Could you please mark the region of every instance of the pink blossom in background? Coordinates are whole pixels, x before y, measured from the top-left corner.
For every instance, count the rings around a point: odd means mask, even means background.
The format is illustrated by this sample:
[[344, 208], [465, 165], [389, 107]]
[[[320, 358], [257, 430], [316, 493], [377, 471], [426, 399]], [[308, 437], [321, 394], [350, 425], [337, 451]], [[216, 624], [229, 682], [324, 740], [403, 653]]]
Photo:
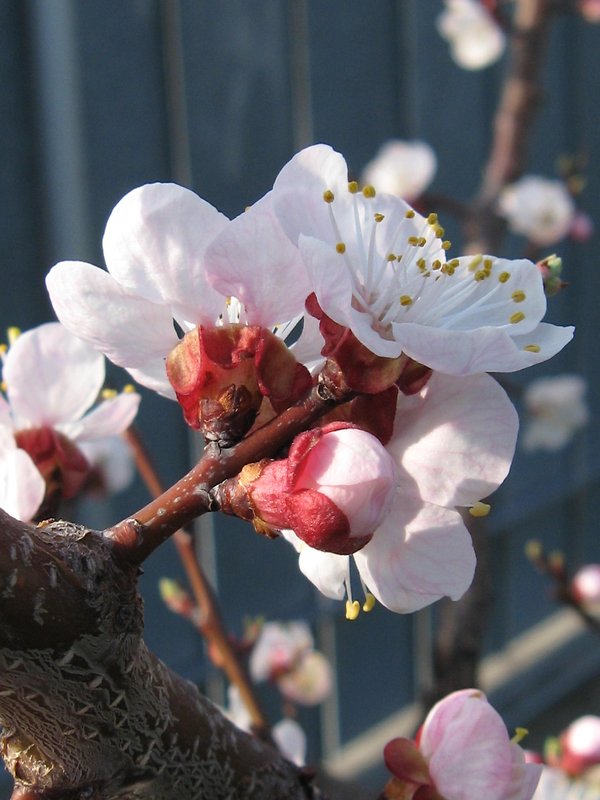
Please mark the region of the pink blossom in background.
[[322, 702], [331, 690], [333, 678], [330, 664], [323, 654], [314, 649], [314, 641], [308, 625], [302, 621], [284, 623], [264, 623], [250, 656], [249, 668], [252, 679], [258, 682], [269, 680], [275, 682], [283, 695], [294, 702], [306, 705], [314, 705]]
[[523, 449], [530, 451], [544, 450], [555, 451], [567, 445], [579, 430], [589, 422], [590, 414], [586, 400], [587, 383], [582, 376], [574, 374], [562, 374], [535, 379], [525, 387], [523, 402], [527, 413], [522, 440]]
[[583, 604], [600, 607], [600, 564], [589, 564], [580, 568], [574, 575], [571, 582], [571, 591], [575, 600]]
[[430, 145], [421, 141], [412, 141], [390, 140], [382, 145], [372, 160], [365, 165], [362, 174], [363, 183], [375, 185], [380, 192], [399, 196], [409, 201], [418, 198], [429, 185], [434, 177], [437, 166], [437, 160], [434, 152]]
[[445, 10], [436, 18], [439, 34], [448, 42], [453, 60], [461, 67], [468, 70], [479, 70], [496, 62], [503, 54], [506, 44], [506, 38], [502, 29], [480, 0], [445, 0]]
[[484, 694], [474, 689], [467, 689], [450, 694], [434, 706], [426, 717], [416, 744], [406, 739], [393, 739], [384, 750], [386, 765], [399, 781], [413, 786], [417, 797], [420, 787], [431, 787], [445, 800], [531, 800], [542, 770], [541, 765], [526, 762], [522, 748], [511, 742], [501, 717], [488, 702]]
[[576, 776], [593, 766], [600, 764], [600, 716], [586, 715], [574, 721], [560, 736], [560, 744], [561, 750], [558, 765], [561, 769], [570, 775]]
[[447, 374], [464, 375], [489, 371], [510, 372], [547, 360], [564, 347], [574, 331], [541, 322], [547, 308], [541, 272], [532, 262], [522, 259], [513, 261], [482, 255], [468, 256], [447, 260], [447, 245], [435, 214], [424, 219], [399, 197], [377, 193], [372, 186], [359, 191], [357, 184], [348, 181], [348, 169], [342, 156], [326, 145], [315, 145], [300, 152], [283, 168], [274, 184], [273, 207], [291, 242], [298, 245], [320, 308], [334, 322], [349, 329], [372, 354], [393, 359], [403, 354], [425, 366]]
[[568, 235], [574, 223], [576, 211], [574, 202], [564, 183], [559, 180], [553, 180], [534, 175], [526, 175], [504, 189], [499, 199], [499, 213], [506, 217], [510, 231], [524, 236], [537, 245], [547, 247], [557, 243]]
[[44, 477], [48, 478], [57, 467], [61, 469], [62, 495], [67, 499], [79, 490], [89, 473], [90, 465], [77, 447], [81, 442], [99, 440], [122, 433], [133, 422], [141, 398], [134, 392], [117, 393], [95, 405], [105, 381], [104, 358], [58, 323], [48, 323], [21, 334], [11, 345], [4, 359], [2, 374], [6, 389], [6, 398], [0, 393], [0, 429], [13, 436], [18, 446], [27, 451]]

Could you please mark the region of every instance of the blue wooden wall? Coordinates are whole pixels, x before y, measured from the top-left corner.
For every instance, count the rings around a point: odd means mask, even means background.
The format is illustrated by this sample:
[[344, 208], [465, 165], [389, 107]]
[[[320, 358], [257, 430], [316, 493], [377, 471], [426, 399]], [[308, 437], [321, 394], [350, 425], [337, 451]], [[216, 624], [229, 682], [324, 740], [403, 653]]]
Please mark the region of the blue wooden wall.
[[[440, 162], [433, 190], [467, 200], [476, 189], [489, 143], [491, 123], [504, 63], [473, 74], [455, 67], [434, 25], [442, 0], [23, 0], [0, 0], [0, 277], [0, 329], [15, 324], [25, 328], [53, 318], [42, 278], [55, 261], [78, 258], [102, 264], [100, 242], [105, 222], [116, 201], [131, 188], [147, 182], [173, 180], [188, 185], [227, 214], [234, 216], [268, 189], [281, 166], [299, 147], [320, 140], [342, 151], [357, 173], [385, 139], [419, 137], [433, 145]], [[394, 616], [381, 609], [351, 625], [341, 618], [341, 607], [318, 597], [298, 572], [293, 552], [285, 543], [261, 541], [242, 523], [215, 519], [203, 533], [229, 625], [239, 631], [244, 614], [309, 618], [335, 650], [339, 669], [338, 702], [325, 709], [322, 731], [327, 748], [337, 747], [412, 700], [420, 684], [414, 667], [414, 619]], [[499, 494], [490, 523], [494, 557], [496, 602], [487, 646], [491, 651], [555, 610], [545, 584], [522, 557], [523, 543], [533, 535], [588, 559], [599, 560], [597, 490], [600, 479], [600, 428], [596, 414], [589, 426], [566, 451], [554, 456], [518, 455], [512, 475]], [[589, 155], [589, 181], [582, 198], [591, 216], [600, 222], [600, 145], [598, 122], [600, 29], [569, 16], [554, 27], [545, 82], [547, 90], [531, 149], [531, 171], [551, 176], [559, 154], [584, 151]], [[578, 370], [589, 380], [591, 408], [598, 409], [597, 319], [600, 281], [596, 237], [589, 244], [560, 246], [571, 288], [551, 303], [550, 321], [578, 326], [576, 340], [553, 362], [530, 371], [537, 375]], [[174, 667], [197, 681], [207, 680], [200, 643], [186, 625], [170, 615], [157, 599], [156, 582], [160, 574], [181, 574], [174, 553], [167, 547], [150, 561], [144, 579], [149, 643]], [[174, 405], [144, 393], [140, 423], [166, 480], [174, 480], [188, 468], [193, 448]], [[101, 524], [117, 520], [145, 501], [144, 489], [138, 484], [131, 495], [82, 511]], [[319, 718], [308, 713], [304, 721], [319, 743]], [[510, 241], [505, 254], [517, 256], [519, 243]], [[549, 690], [543, 704], [555, 701], [560, 688]], [[519, 385], [534, 375], [514, 376]], [[447, 227], [459, 236], [451, 220], [442, 220]]]

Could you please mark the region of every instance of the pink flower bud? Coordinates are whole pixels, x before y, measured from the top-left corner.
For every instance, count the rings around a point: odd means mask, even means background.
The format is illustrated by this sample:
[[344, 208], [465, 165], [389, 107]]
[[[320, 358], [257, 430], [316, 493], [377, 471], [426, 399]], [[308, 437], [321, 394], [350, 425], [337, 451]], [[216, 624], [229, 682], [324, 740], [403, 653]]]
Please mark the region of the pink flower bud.
[[340, 423], [331, 423], [323, 428], [302, 432], [293, 442], [286, 460], [268, 464], [249, 490], [255, 513], [268, 524], [279, 529], [292, 529], [301, 539], [314, 548], [340, 554], [352, 553], [363, 547], [389, 511], [398, 477], [396, 464], [377, 438], [363, 430]]
[[561, 750], [562, 748], [559, 767], [572, 776], [579, 775], [585, 770], [600, 763], [600, 717], [590, 715], [586, 715], [573, 722], [563, 733], [560, 738]]
[[579, 569], [575, 574], [572, 580], [571, 587], [572, 595], [577, 602], [585, 604], [596, 604], [600, 603], [600, 564], [589, 564]]

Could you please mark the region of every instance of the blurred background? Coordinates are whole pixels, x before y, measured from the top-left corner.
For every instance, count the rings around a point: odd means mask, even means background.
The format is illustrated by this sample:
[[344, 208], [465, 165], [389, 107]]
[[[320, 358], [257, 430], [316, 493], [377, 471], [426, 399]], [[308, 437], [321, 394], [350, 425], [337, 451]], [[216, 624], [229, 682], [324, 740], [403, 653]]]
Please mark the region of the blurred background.
[[[24, 329], [54, 318], [44, 287], [44, 275], [57, 260], [85, 260], [102, 266], [101, 236], [110, 210], [129, 189], [153, 181], [174, 181], [189, 187], [229, 216], [235, 216], [270, 188], [279, 169], [301, 146], [324, 141], [343, 153], [356, 176], [389, 138], [424, 140], [434, 149], [438, 162], [430, 193], [467, 201], [475, 194], [489, 149], [493, 117], [506, 65], [505, 57], [479, 72], [460, 69], [436, 27], [440, 0], [0, 0], [0, 277], [0, 330], [15, 324]], [[592, 679], [600, 673], [600, 648], [572, 611], [556, 606], [548, 579], [538, 574], [524, 555], [525, 542], [535, 537], [549, 550], [563, 550], [571, 567], [599, 559], [600, 427], [597, 412], [600, 387], [597, 330], [600, 278], [596, 235], [582, 243], [566, 239], [556, 246], [570, 287], [549, 301], [549, 322], [577, 325], [576, 339], [553, 360], [504, 382], [522, 410], [521, 390], [535, 378], [568, 372], [585, 378], [591, 419], [566, 446], [555, 452], [518, 450], [510, 477], [494, 498], [486, 532], [490, 545], [492, 610], [487, 624], [480, 681], [508, 724], [530, 727], [532, 747], [560, 729], [559, 718], [584, 697], [586, 713], [600, 713]], [[441, 608], [403, 618], [380, 607], [350, 623], [343, 618], [343, 607], [318, 595], [298, 571], [295, 553], [285, 542], [260, 540], [248, 526], [229, 518], [203, 519], [198, 525], [200, 557], [219, 594], [228, 627], [240, 634], [245, 616], [308, 620], [337, 672], [336, 692], [317, 710], [303, 711], [299, 717], [310, 739], [308, 762], [323, 758], [336, 775], [379, 785], [381, 748], [391, 737], [409, 733], [420, 717], [415, 702], [430, 686], [432, 640]], [[560, 157], [586, 157], [585, 183], [576, 200], [596, 225], [600, 219], [599, 65], [600, 28], [571, 13], [554, 23], [544, 73], [545, 92], [530, 150], [528, 172], [555, 178]], [[167, 610], [158, 596], [158, 578], [183, 576], [170, 543], [151, 558], [143, 576], [148, 644], [173, 668], [201, 685], [214, 700], [224, 702], [223, 680], [204, 658], [203, 645], [193, 627]], [[143, 391], [139, 425], [164, 481], [172, 482], [189, 468], [201, 445], [187, 433], [176, 405]], [[75, 512], [87, 525], [101, 527], [116, 522], [147, 502], [146, 491], [138, 480], [127, 492], [82, 504]], [[440, 219], [459, 254], [461, 232], [451, 216], [440, 209]], [[510, 236], [501, 255], [515, 257], [524, 253], [524, 238]], [[114, 370], [110, 378], [120, 388], [129, 378]]]

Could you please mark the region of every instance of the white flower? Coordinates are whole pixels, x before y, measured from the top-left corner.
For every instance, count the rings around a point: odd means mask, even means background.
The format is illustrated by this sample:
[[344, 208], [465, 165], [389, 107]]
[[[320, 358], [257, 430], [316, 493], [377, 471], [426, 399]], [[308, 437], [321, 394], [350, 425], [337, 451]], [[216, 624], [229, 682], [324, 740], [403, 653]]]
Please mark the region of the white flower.
[[17, 444], [28, 452], [43, 475], [56, 463], [63, 467], [63, 497], [72, 496], [81, 484], [89, 465], [74, 446], [87, 440], [96, 440], [121, 433], [130, 425], [137, 412], [140, 398], [136, 393], [123, 392], [103, 401], [90, 410], [97, 400], [104, 382], [105, 372], [103, 357], [79, 339], [73, 336], [60, 323], [48, 323], [21, 334], [13, 343], [4, 359], [2, 374], [6, 390], [6, 399], [0, 393], [0, 430], [16, 439]]
[[[400, 471], [398, 484], [391, 511], [374, 533], [370, 542], [352, 556], [358, 570], [366, 599], [366, 611], [373, 605], [370, 593], [386, 607], [400, 613], [415, 611], [447, 595], [459, 599], [471, 583], [475, 562], [470, 536], [456, 507], [471, 506], [497, 488], [507, 474], [514, 450], [517, 430], [516, 413], [505, 393], [491, 377], [483, 375], [462, 378], [434, 373], [427, 385], [418, 395], [399, 397], [393, 436], [386, 448], [395, 459]], [[299, 568], [327, 598], [342, 600], [347, 596], [347, 615], [355, 618], [361, 605], [353, 598], [351, 586], [350, 557], [311, 549], [289, 530], [282, 533], [299, 553]]]
[[[294, 720], [290, 718], [284, 718], [275, 725], [272, 730], [273, 739], [282, 755], [290, 761], [300, 767], [305, 765], [306, 751], [306, 737], [300, 725]], [[251, 732], [251, 718], [243, 702], [236, 686], [230, 685], [228, 689], [228, 707], [224, 712], [228, 719], [239, 728], [247, 733]]]
[[524, 391], [524, 405], [529, 414], [522, 441], [523, 449], [530, 451], [541, 450], [556, 451], [567, 445], [578, 431], [588, 423], [590, 414], [585, 400], [586, 382], [580, 375], [563, 374], [541, 378], [531, 382]]
[[85, 340], [115, 363], [127, 369], [138, 382], [172, 399], [174, 395], [165, 371], [165, 358], [179, 341], [174, 322], [185, 332], [201, 325], [210, 326], [230, 322], [272, 327], [303, 314], [304, 301], [310, 290], [298, 252], [288, 241], [270, 210], [269, 195], [232, 221], [192, 192], [175, 184], [151, 184], [133, 190], [116, 205], [107, 223], [102, 245], [108, 272], [83, 262], [61, 262], [47, 276], [47, 285], [56, 314], [71, 332]]
[[505, 48], [506, 38], [499, 25], [479, 0], [445, 0], [446, 9], [438, 16], [437, 23], [440, 34], [450, 45], [452, 58], [460, 67], [470, 70], [479, 70], [492, 64], [500, 58]]
[[536, 244], [543, 247], [552, 245], [564, 238], [569, 232], [574, 221], [576, 212], [575, 205], [563, 182], [533, 175], [526, 175], [504, 189], [499, 200], [499, 212], [506, 218], [511, 231], [524, 236]]
[[297, 621], [284, 624], [278, 623], [266, 623], [263, 627], [250, 655], [249, 668], [252, 679], [258, 682], [268, 680], [274, 681], [284, 696], [295, 702], [307, 705], [319, 704], [330, 693], [332, 682], [331, 667], [324, 655], [314, 649], [314, 641], [308, 625], [303, 622]]
[[348, 184], [346, 163], [341, 155], [325, 145], [316, 145], [301, 152], [283, 168], [274, 186], [274, 208], [293, 243], [298, 242], [316, 297], [323, 312], [337, 323], [350, 329], [359, 341], [376, 355], [394, 358], [402, 353], [431, 368], [450, 374], [473, 374], [485, 371], [511, 372], [550, 358], [572, 338], [573, 330], [541, 323], [547, 307], [540, 270], [529, 260], [510, 261], [489, 256], [471, 256], [446, 260], [446, 244], [435, 214], [425, 219], [394, 195], [377, 195], [372, 187], [365, 187], [361, 193], [355, 183]]
[[407, 200], [418, 198], [431, 182], [436, 171], [437, 163], [434, 151], [427, 143], [420, 141], [410, 141], [390, 140], [381, 147], [374, 159], [365, 166], [362, 177], [364, 183], [377, 186], [379, 191], [399, 196]]
[[600, 800], [600, 787], [590, 782], [581, 780], [571, 780], [560, 770], [544, 766], [541, 775], [539, 783], [533, 796], [533, 800]]

